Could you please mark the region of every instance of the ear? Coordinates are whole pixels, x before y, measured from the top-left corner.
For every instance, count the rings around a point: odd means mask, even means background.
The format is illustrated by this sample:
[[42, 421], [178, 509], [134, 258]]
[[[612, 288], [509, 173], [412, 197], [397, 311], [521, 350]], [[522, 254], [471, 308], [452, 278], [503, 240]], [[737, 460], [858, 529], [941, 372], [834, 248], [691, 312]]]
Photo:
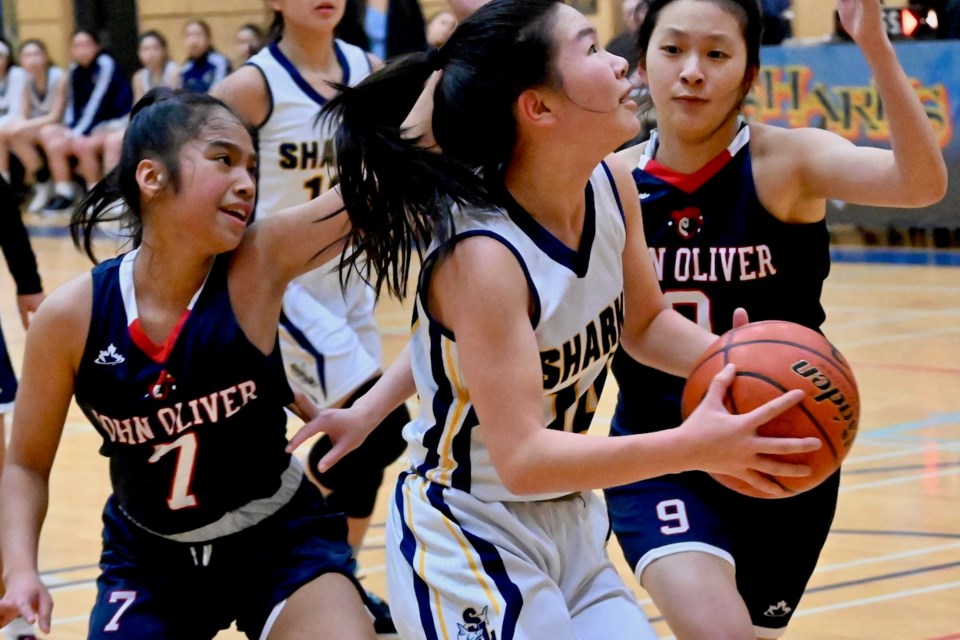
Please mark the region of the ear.
[[165, 188], [169, 181], [169, 176], [163, 164], [155, 160], [149, 159], [144, 159], [139, 162], [136, 171], [136, 179], [141, 192], [148, 200], [154, 197]]
[[535, 125], [552, 125], [556, 120], [555, 114], [551, 110], [547, 102], [544, 92], [538, 89], [527, 89], [521, 93], [517, 100], [518, 119], [527, 121]]

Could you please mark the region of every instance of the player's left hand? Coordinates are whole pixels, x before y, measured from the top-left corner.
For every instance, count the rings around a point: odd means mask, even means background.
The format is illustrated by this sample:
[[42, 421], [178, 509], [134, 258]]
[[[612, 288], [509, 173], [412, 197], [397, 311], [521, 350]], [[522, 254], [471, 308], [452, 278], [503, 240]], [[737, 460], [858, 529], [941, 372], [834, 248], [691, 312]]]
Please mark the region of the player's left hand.
[[291, 453], [305, 441], [321, 433], [325, 433], [333, 443], [331, 450], [318, 462], [317, 471], [324, 473], [344, 456], [358, 447], [378, 423], [365, 415], [359, 407], [354, 407], [342, 409], [325, 408], [316, 410], [313, 416], [290, 440], [286, 448], [287, 453]]
[[837, 0], [837, 9], [841, 24], [847, 33], [861, 48], [887, 40], [886, 32], [884, 28], [880, 0]]

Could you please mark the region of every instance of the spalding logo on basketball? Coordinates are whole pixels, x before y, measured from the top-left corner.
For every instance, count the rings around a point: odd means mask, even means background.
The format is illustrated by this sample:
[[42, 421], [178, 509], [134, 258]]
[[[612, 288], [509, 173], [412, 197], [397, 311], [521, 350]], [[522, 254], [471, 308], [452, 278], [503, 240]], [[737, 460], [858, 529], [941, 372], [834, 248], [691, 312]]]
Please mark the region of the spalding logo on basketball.
[[[728, 363], [736, 364], [736, 377], [729, 390], [725, 402], [727, 409], [736, 414], [745, 413], [792, 389], [801, 389], [807, 395], [800, 403], [758, 429], [760, 435], [795, 437], [818, 436], [824, 443], [817, 451], [779, 456], [782, 460], [811, 466], [812, 474], [804, 478], [770, 477], [791, 495], [815, 487], [837, 470], [853, 444], [857, 432], [860, 406], [858, 390], [851, 368], [840, 352], [822, 334], [797, 324], [783, 321], [765, 321], [748, 324], [725, 333], [703, 353], [694, 366], [685, 386], [682, 399], [682, 414], [685, 419], [702, 400], [714, 376]], [[723, 485], [750, 496], [770, 498], [744, 482], [730, 476], [714, 474], [714, 478]]]

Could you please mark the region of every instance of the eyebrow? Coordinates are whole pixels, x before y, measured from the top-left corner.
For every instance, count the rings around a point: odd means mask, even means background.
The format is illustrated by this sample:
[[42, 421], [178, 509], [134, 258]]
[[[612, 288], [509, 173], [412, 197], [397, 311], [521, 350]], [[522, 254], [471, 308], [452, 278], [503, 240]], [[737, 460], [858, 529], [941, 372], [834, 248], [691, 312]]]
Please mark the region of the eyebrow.
[[579, 40], [585, 37], [596, 37], [597, 33], [598, 33], [596, 28], [592, 26], [583, 29], [579, 31], [576, 35], [575, 39]]
[[[727, 34], [720, 32], [706, 33], [704, 38], [711, 40], [718, 40], [728, 42], [732, 40]], [[664, 27], [663, 30], [668, 36], [685, 36], [689, 37], [689, 32], [673, 27]]]
[[[229, 140], [221, 138], [216, 138], [206, 142], [210, 146], [223, 148], [236, 154], [241, 155], [247, 152], [243, 147]], [[259, 160], [258, 154], [254, 151], [250, 151], [250, 156], [254, 162], [258, 162]]]

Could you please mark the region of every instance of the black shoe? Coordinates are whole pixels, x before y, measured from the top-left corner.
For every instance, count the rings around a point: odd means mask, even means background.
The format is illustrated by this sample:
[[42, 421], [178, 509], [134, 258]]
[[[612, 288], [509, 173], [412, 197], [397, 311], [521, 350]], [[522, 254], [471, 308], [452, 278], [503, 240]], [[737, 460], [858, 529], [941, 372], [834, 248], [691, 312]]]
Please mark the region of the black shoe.
[[46, 206], [44, 211], [51, 213], [60, 213], [70, 210], [74, 205], [74, 199], [60, 194], [55, 194], [49, 201]]
[[397, 633], [388, 604], [381, 598], [375, 594], [368, 591], [366, 594], [368, 599], [367, 608], [374, 617], [374, 629], [377, 634], [395, 634]]

